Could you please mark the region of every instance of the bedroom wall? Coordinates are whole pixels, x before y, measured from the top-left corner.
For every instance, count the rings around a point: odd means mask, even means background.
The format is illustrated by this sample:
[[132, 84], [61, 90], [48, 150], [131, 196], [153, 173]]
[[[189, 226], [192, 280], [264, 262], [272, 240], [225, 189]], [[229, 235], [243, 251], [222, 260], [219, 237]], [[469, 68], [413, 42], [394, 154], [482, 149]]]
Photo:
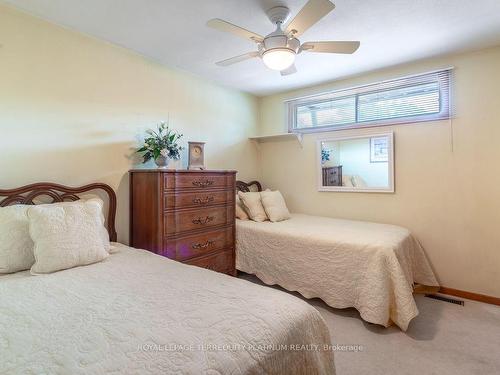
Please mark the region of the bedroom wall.
[[[261, 143], [262, 173], [265, 185], [282, 191], [292, 211], [328, 216], [390, 223], [408, 227], [422, 243], [442, 286], [500, 297], [500, 73], [500, 47], [491, 49], [417, 62], [318, 86], [261, 98], [260, 136], [285, 132], [285, 125], [283, 100], [316, 92], [356, 85], [455, 65], [454, 105], [456, 114], [453, 121], [429, 122], [395, 126], [308, 135], [304, 137], [303, 148], [294, 140]], [[395, 170], [396, 194], [320, 192], [316, 191], [315, 140], [319, 137], [377, 132], [393, 130], [395, 134]]]
[[[209, 168], [238, 169], [238, 178], [247, 179], [259, 175], [258, 161], [255, 146], [246, 138], [256, 133], [258, 108], [257, 99], [250, 95], [220, 87], [186, 73], [157, 64], [129, 51], [51, 24], [0, 4], [0, 188], [11, 188], [44, 180], [70, 185], [78, 185], [98, 181], [107, 183], [117, 190], [119, 200], [117, 227], [120, 242], [128, 242], [128, 171], [137, 160], [131, 157], [139, 135], [146, 129], [163, 120], [169, 119], [172, 126], [184, 134], [184, 141], [191, 140], [206, 141], [206, 161]], [[186, 165], [187, 155], [185, 151], [182, 164]]]

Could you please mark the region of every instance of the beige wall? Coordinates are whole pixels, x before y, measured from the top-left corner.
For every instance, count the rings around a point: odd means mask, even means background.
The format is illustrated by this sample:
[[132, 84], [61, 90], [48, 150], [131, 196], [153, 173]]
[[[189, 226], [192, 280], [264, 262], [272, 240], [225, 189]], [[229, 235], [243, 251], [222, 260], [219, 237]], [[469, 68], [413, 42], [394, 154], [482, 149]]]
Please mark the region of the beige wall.
[[[258, 161], [255, 147], [246, 138], [256, 132], [257, 120], [257, 99], [249, 95], [219, 87], [185, 73], [166, 68], [128, 51], [56, 26], [0, 5], [0, 180], [0, 188], [12, 188], [25, 184], [45, 180], [71, 185], [100, 181], [108, 183], [117, 190], [119, 202], [117, 223], [119, 240], [128, 241], [128, 183], [127, 172], [133, 164], [131, 148], [136, 146], [136, 138], [147, 128], [169, 117], [171, 125], [185, 135], [184, 140], [206, 140], [206, 159], [209, 168], [228, 168], [240, 170], [239, 177], [243, 179], [258, 175]], [[187, 158], [184, 153], [184, 165]]]
[[[500, 297], [500, 47], [472, 53], [425, 61], [389, 69], [338, 82], [267, 97], [261, 99], [261, 112], [260, 135], [281, 133], [285, 131], [283, 100], [325, 90], [351, 86], [399, 76], [432, 70], [453, 65], [455, 69], [454, 101], [457, 114], [453, 121], [432, 122], [377, 128], [362, 131], [366, 133], [393, 130], [395, 134], [395, 172], [396, 194], [320, 192], [316, 191], [315, 139], [329, 134], [305, 135], [303, 148], [294, 140], [261, 143], [262, 173], [264, 183], [283, 192], [293, 211], [329, 216], [391, 223], [408, 227], [423, 244], [441, 283], [445, 286]], [[334, 135], [359, 134], [358, 130], [328, 133]]]
[[[207, 140], [207, 163], [210, 168], [238, 168], [240, 179], [262, 178], [265, 184], [283, 190], [292, 210], [316, 214], [398, 224], [410, 228], [423, 244], [442, 285], [500, 297], [500, 71], [500, 48], [416, 63], [308, 89], [257, 99], [249, 95], [219, 87], [189, 74], [166, 68], [121, 48], [66, 30], [0, 5], [0, 187], [8, 188], [43, 180], [75, 185], [98, 181], [108, 182], [117, 190], [119, 199], [118, 220], [119, 241], [128, 241], [128, 170], [135, 162], [130, 156], [138, 136], [148, 127], [169, 117], [171, 125], [185, 134], [185, 140]], [[294, 140], [265, 143], [260, 146], [260, 155], [247, 139], [248, 135], [281, 133], [285, 130], [283, 99], [323, 90], [349, 86], [449, 66], [456, 66], [455, 104], [457, 117], [452, 121], [433, 122], [382, 128], [395, 131], [396, 169], [396, 194], [316, 192], [315, 139], [326, 134], [306, 135], [303, 149]], [[342, 131], [334, 135], [355, 134], [359, 131]], [[372, 128], [367, 133], [380, 131]]]

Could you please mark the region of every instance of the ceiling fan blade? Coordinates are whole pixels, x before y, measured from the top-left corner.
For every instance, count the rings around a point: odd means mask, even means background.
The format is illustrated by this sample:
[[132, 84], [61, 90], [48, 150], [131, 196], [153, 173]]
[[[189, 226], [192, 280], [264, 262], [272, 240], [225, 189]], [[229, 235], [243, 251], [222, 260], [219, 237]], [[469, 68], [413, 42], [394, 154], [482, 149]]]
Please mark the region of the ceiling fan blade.
[[264, 37], [260, 35], [240, 27], [223, 20], [219, 19], [212, 19], [207, 22], [207, 26], [208, 26], [217, 30], [231, 33], [237, 36], [245, 38], [258, 43], [263, 41]]
[[311, 52], [328, 53], [351, 54], [358, 49], [360, 45], [360, 41], [321, 41], [319, 42], [309, 42], [303, 43], [299, 50], [304, 51]]
[[297, 72], [297, 70], [295, 64], [293, 64], [288, 68], [286, 69], [281, 71], [280, 74], [283, 76], [285, 76], [293, 74]]
[[227, 66], [240, 62], [259, 56], [259, 52], [255, 51], [256, 52], [251, 52], [241, 55], [237, 56], [217, 62], [216, 65], [224, 67]]
[[308, 29], [333, 10], [335, 6], [331, 1], [327, 0], [309, 0], [303, 8], [299, 12], [295, 17], [288, 25], [286, 29], [287, 32], [294, 32], [294, 36], [297, 37], [304, 33]]

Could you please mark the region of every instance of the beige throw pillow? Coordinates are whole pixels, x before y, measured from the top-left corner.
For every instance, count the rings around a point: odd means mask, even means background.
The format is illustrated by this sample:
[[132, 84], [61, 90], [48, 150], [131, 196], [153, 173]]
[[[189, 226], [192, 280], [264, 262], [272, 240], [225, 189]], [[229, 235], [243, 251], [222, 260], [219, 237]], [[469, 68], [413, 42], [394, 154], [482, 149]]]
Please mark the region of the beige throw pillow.
[[291, 216], [284, 199], [280, 191], [265, 191], [260, 193], [261, 197], [262, 204], [264, 208], [267, 215], [272, 222], [277, 222], [289, 219], [291, 218]]
[[249, 218], [248, 214], [246, 213], [243, 205], [238, 195], [236, 195], [235, 208], [235, 214], [238, 219], [243, 220], [248, 220]]
[[7, 274], [29, 269], [34, 264], [35, 260], [33, 253], [33, 243], [29, 235], [29, 223], [27, 211], [30, 206], [22, 205], [14, 205], [0, 208], [0, 274]]
[[261, 196], [259, 192], [238, 192], [238, 195], [245, 208], [247, 213], [251, 220], [258, 222], [262, 222], [268, 219], [265, 211], [261, 201]]
[[93, 199], [88, 201], [79, 201], [66, 205], [48, 205], [34, 206], [28, 209], [29, 227], [29, 232], [34, 244], [34, 251], [35, 263], [31, 268], [31, 274], [50, 273], [56, 271], [89, 264], [101, 261], [108, 256], [109, 238], [107, 245], [103, 237], [104, 225], [101, 200]]
[[342, 175], [342, 186], [347, 187], [354, 187], [353, 183], [352, 182], [352, 176], [350, 175]]
[[[28, 205], [14, 205], [6, 207], [0, 207], [0, 274], [12, 273], [30, 269], [35, 262], [33, 251], [34, 245], [29, 233], [29, 221], [27, 213], [32, 206]], [[105, 229], [100, 232], [104, 246], [111, 252], [112, 247], [110, 245], [108, 231]], [[58, 206], [74, 205], [84, 201], [78, 201], [76, 202], [61, 202], [49, 204], [38, 205], [37, 207]], [[103, 207], [105, 203], [99, 198], [88, 199], [101, 207], [101, 218], [104, 223]]]

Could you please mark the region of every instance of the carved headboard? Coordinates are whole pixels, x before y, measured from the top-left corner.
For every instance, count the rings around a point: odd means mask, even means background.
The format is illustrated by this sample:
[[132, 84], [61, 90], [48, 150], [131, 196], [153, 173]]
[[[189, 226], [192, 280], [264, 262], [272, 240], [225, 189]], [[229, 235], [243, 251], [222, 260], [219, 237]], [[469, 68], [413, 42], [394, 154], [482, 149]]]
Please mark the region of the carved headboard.
[[107, 223], [108, 231], [111, 241], [116, 241], [117, 235], [115, 228], [116, 206], [116, 194], [110, 186], [100, 183], [95, 183], [79, 187], [69, 187], [53, 183], [36, 183], [13, 189], [4, 190], [0, 189], [0, 207], [3, 207], [16, 204], [32, 205], [37, 204], [33, 199], [44, 196], [50, 197], [52, 201], [47, 203], [63, 202], [66, 201], [75, 201], [80, 199], [79, 194], [86, 193], [91, 191], [102, 190], [107, 194], [109, 202], [108, 201], [109, 210], [108, 208]]
[[236, 187], [237, 191], [248, 192], [252, 191], [251, 186], [254, 185], [257, 187], [257, 191], [262, 191], [262, 185], [257, 181], [252, 181], [248, 183], [241, 181], [236, 181]]

